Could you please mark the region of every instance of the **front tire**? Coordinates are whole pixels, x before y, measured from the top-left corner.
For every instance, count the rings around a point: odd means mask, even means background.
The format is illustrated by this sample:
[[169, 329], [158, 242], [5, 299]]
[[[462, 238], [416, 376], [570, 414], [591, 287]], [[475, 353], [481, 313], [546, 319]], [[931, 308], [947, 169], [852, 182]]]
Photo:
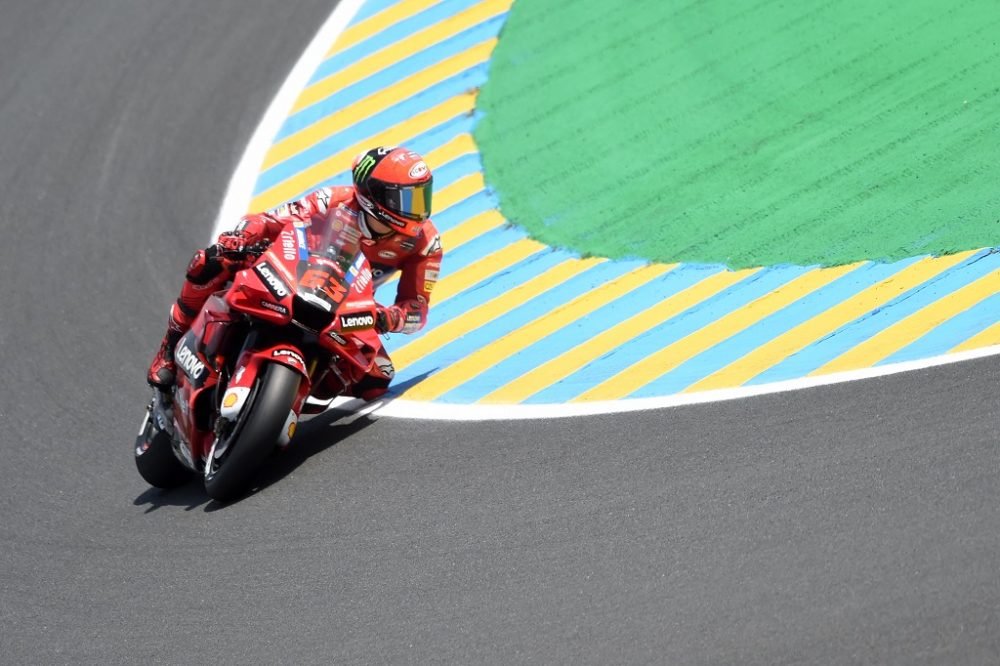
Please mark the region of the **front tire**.
[[210, 459], [206, 466], [204, 482], [207, 494], [216, 501], [225, 502], [233, 500], [248, 489], [258, 468], [275, 447], [297, 395], [301, 377], [298, 372], [284, 365], [269, 363], [262, 374], [259, 385], [243, 408], [237, 422], [221, 448], [225, 452], [220, 460]]

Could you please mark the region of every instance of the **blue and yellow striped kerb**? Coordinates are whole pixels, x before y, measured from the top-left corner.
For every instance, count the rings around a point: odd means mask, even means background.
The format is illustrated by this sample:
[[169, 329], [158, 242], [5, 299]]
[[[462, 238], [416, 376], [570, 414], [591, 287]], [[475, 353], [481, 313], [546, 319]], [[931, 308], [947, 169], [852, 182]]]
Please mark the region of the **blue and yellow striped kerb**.
[[[264, 210], [323, 185], [349, 183], [348, 165], [356, 154], [375, 145], [403, 144], [423, 154], [432, 168], [436, 184], [434, 221], [441, 231], [446, 254], [427, 329], [413, 336], [393, 336], [387, 344], [398, 370], [395, 385], [405, 398], [450, 403], [559, 403], [644, 398], [755, 385], [919, 359], [1000, 344], [1000, 254], [988, 248], [939, 257], [916, 257], [890, 264], [864, 262], [832, 268], [778, 266], [732, 271], [720, 266], [664, 264], [584, 258], [537, 243], [503, 218], [485, 181], [473, 136], [476, 92], [486, 79], [491, 54], [513, 0], [370, 0], [363, 5], [316, 70], [274, 140], [257, 181], [251, 209]], [[384, 300], [396, 289], [391, 282], [380, 289]]]

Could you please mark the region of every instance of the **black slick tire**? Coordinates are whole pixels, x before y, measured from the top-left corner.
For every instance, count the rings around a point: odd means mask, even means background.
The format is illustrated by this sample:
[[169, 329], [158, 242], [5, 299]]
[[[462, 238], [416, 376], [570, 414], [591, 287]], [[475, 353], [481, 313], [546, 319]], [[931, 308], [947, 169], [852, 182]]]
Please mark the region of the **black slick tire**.
[[271, 363], [261, 373], [260, 383], [248, 403], [244, 407], [227, 443], [224, 457], [218, 465], [213, 465], [206, 471], [204, 480], [206, 492], [211, 498], [221, 502], [232, 501], [248, 490], [259, 467], [275, 447], [296, 397], [301, 377], [298, 372], [284, 365]]

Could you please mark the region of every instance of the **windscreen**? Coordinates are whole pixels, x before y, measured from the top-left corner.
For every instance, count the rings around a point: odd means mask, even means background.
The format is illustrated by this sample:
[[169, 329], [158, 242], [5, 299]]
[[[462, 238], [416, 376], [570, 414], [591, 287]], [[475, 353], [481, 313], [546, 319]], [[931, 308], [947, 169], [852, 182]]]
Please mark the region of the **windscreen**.
[[[331, 316], [346, 298], [348, 291], [364, 264], [364, 256], [361, 250], [361, 235], [356, 222], [356, 214], [351, 210], [344, 208], [333, 211], [328, 219], [296, 224], [295, 228], [299, 250], [298, 277], [297, 292], [299, 297], [311, 305], [320, 308]], [[317, 329], [323, 326], [310, 326]]]

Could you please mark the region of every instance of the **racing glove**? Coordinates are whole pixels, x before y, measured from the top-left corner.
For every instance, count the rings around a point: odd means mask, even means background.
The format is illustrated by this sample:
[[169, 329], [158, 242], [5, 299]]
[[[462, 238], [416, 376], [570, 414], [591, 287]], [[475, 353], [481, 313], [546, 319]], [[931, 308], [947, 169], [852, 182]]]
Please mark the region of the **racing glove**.
[[258, 254], [264, 251], [270, 243], [266, 240], [262, 240], [256, 235], [244, 230], [236, 230], [221, 234], [217, 240], [216, 246], [219, 255], [229, 258], [243, 258], [250, 254]]
[[403, 326], [402, 314], [396, 306], [386, 307], [379, 305], [376, 310], [376, 323], [375, 328], [377, 333], [381, 334], [401, 331]]

